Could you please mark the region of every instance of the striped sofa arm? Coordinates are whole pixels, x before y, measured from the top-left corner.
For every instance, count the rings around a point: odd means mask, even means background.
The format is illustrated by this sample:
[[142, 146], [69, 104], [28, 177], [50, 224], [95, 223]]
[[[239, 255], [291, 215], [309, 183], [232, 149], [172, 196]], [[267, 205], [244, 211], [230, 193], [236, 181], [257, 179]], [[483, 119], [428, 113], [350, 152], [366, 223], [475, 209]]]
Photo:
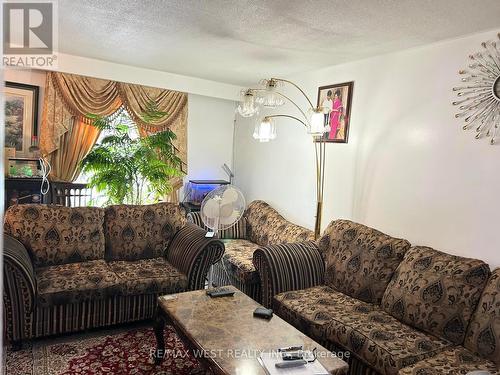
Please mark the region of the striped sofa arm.
[[312, 240], [307, 242], [302, 242], [273, 245], [257, 249], [254, 253], [253, 258], [253, 264], [259, 273], [260, 277], [262, 293], [262, 301], [263, 305], [269, 308], [272, 306], [272, 300], [274, 296], [280, 293], [293, 290], [298, 290], [322, 284], [325, 271], [325, 265], [317, 246]]
[[201, 228], [208, 230], [202, 220], [200, 212], [191, 212], [186, 215], [186, 217], [187, 221], [191, 223], [195, 224]]
[[[217, 234], [218, 238], [223, 239], [247, 239], [247, 220], [243, 217], [238, 220], [238, 221], [228, 228], [224, 229], [219, 229]], [[188, 222], [195, 224], [206, 231], [211, 231], [204, 223], [201, 216], [200, 212], [190, 212], [186, 217]]]
[[189, 223], [177, 232], [168, 247], [166, 253], [166, 257], [167, 261], [188, 277], [188, 289], [191, 290], [203, 289], [205, 286], [205, 282], [210, 266], [219, 261], [224, 253], [224, 245], [220, 240], [212, 238], [205, 238], [206, 231], [192, 223]]
[[3, 295], [5, 319], [7, 326], [7, 339], [16, 343], [32, 337], [33, 311], [35, 305], [36, 291], [36, 280], [32, 263], [27, 250], [24, 245], [9, 235], [4, 234], [4, 255], [3, 259], [4, 265], [4, 288]]

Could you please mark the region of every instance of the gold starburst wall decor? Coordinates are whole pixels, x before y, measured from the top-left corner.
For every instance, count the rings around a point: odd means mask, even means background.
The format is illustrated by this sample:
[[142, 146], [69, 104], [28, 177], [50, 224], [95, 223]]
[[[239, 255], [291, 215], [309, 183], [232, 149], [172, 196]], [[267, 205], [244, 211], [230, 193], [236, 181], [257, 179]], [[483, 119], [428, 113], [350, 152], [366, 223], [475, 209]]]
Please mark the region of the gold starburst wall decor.
[[[459, 98], [452, 103], [461, 111], [454, 116], [457, 118], [463, 118], [465, 123], [463, 130], [475, 129], [476, 133], [475, 139], [479, 139], [485, 137], [490, 139], [490, 143], [494, 145], [500, 136], [500, 51], [497, 45], [497, 41], [488, 41], [481, 44], [483, 48], [481, 51], [469, 56], [470, 61], [468, 68], [460, 71], [462, 86], [453, 88]], [[496, 35], [500, 41], [500, 32]]]

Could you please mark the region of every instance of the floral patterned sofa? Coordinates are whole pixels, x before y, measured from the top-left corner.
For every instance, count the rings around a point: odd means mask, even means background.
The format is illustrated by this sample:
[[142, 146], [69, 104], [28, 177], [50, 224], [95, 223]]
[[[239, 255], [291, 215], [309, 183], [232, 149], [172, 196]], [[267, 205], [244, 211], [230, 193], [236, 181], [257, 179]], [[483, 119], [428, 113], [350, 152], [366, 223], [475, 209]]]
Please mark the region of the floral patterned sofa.
[[[224, 244], [225, 250], [222, 262], [216, 263], [213, 270], [213, 282], [217, 285], [225, 285], [232, 284], [255, 300], [261, 302], [260, 278], [252, 262], [254, 251], [260, 247], [275, 244], [310, 240], [314, 239], [314, 233], [310, 230], [292, 223], [288, 221], [266, 202], [259, 200], [255, 200], [249, 204], [242, 217], [232, 228], [218, 232]], [[188, 214], [188, 220], [206, 229], [198, 212]]]
[[500, 375], [500, 268], [491, 273], [488, 265], [482, 261], [454, 256], [426, 247], [411, 247], [408, 241], [391, 237], [371, 228], [344, 219], [331, 222], [318, 243], [308, 242], [274, 245], [256, 250], [253, 261], [261, 277], [264, 305], [273, 307], [275, 313], [331, 349], [350, 352], [350, 374], [422, 375], [463, 374], [473, 370], [488, 370], [492, 374]]
[[224, 250], [221, 241], [204, 238], [205, 232], [195, 225], [186, 222], [184, 211], [174, 204], [168, 202], [144, 206], [119, 205], [105, 208], [87, 207], [74, 208], [31, 204], [11, 206], [5, 214], [4, 237], [4, 306], [7, 338], [17, 346], [22, 340], [150, 318], [154, 312], [158, 295], [204, 288], [208, 268], [220, 259]]

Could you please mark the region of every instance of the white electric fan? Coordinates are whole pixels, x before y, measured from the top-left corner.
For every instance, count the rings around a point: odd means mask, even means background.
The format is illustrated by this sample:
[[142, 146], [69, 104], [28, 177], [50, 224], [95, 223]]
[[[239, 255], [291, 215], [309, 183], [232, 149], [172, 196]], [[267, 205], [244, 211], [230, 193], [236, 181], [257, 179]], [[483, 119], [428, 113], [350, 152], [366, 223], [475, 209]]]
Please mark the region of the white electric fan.
[[[227, 229], [235, 225], [242, 216], [245, 209], [245, 200], [241, 191], [233, 185], [223, 185], [218, 188], [208, 193], [202, 202], [200, 212], [202, 220], [207, 228], [212, 230], [205, 235], [208, 237], [215, 237], [220, 230]], [[209, 269], [208, 280], [209, 287], [213, 287], [213, 266]], [[227, 281], [230, 281], [229, 275], [222, 259], [221, 263], [227, 277]]]
[[241, 191], [233, 185], [223, 185], [218, 188], [208, 193], [202, 202], [200, 211], [202, 220], [207, 228], [208, 228], [212, 231], [206, 235], [210, 237], [215, 236], [221, 230], [227, 229], [233, 226], [241, 217], [245, 209], [245, 200]]

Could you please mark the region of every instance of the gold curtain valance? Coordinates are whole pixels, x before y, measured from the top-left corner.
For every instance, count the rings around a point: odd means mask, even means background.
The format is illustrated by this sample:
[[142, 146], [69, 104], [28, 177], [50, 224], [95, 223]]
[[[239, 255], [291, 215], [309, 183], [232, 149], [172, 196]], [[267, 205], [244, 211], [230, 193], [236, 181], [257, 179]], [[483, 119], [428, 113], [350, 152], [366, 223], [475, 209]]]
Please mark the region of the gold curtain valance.
[[121, 102], [117, 87], [118, 83], [113, 81], [109, 81], [69, 74], [51, 72], [52, 79], [65, 104], [73, 115], [85, 117], [89, 113], [101, 116], [107, 116], [115, 112], [121, 106]]
[[[187, 95], [184, 93], [132, 84], [118, 83], [117, 87], [119, 92], [119, 96], [124, 106], [133, 119], [140, 127], [144, 131], [152, 132], [164, 130], [170, 127], [177, 120], [182, 116], [187, 104]], [[142, 119], [142, 115], [146, 112], [148, 105], [151, 101], [155, 102], [159, 110], [168, 114], [164, 117], [146, 124]]]
[[[178, 136], [174, 144], [179, 151], [179, 155], [185, 167], [187, 160], [187, 94], [180, 92], [88, 77], [78, 75], [55, 72], [48, 72], [46, 81], [44, 105], [40, 133], [40, 148], [43, 155], [49, 158], [53, 167], [52, 179], [62, 181], [73, 181], [77, 178], [79, 161], [85, 157], [97, 140], [100, 131], [90, 125], [92, 120], [86, 117], [90, 114], [102, 116], [110, 116], [117, 112], [120, 108], [124, 107], [137, 125], [142, 136], [169, 128]], [[143, 122], [142, 115], [146, 112], [149, 102], [154, 102], [159, 110], [167, 114], [150, 123]]]

